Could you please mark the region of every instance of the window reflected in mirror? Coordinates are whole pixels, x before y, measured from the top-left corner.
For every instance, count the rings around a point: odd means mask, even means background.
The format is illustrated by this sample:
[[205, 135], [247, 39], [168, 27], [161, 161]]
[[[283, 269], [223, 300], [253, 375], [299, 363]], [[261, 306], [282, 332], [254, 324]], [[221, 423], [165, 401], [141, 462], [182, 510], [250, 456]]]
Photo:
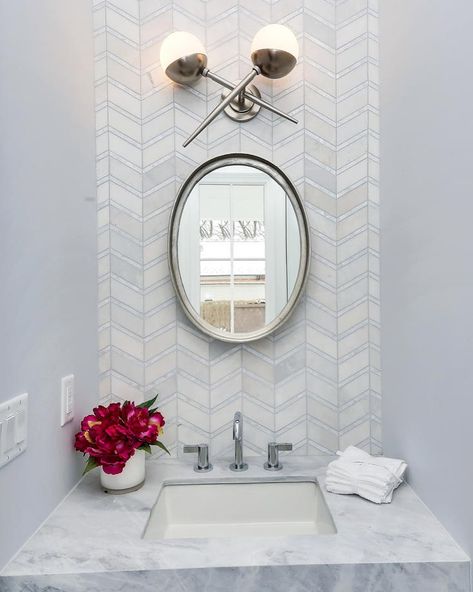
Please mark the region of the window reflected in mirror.
[[299, 271], [301, 255], [298, 222], [292, 203], [281, 186], [268, 174], [249, 166], [235, 165], [219, 168], [206, 175], [193, 187], [183, 208], [178, 237], [178, 258], [181, 277], [189, 301], [202, 320], [224, 333], [243, 334], [262, 329], [279, 315], [291, 296]]

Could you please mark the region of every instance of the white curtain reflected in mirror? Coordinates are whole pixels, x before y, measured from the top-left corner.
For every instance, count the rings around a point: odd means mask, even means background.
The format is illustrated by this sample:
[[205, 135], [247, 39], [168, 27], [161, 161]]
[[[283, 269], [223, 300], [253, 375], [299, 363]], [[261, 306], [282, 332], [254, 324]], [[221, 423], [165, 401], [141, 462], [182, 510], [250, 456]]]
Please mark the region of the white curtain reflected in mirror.
[[201, 319], [222, 333], [245, 334], [261, 330], [278, 316], [291, 298], [301, 267], [301, 243], [298, 219], [292, 203], [283, 188], [267, 173], [251, 166], [234, 165], [220, 167], [204, 176], [191, 190], [182, 211], [178, 235], [177, 253], [181, 280], [190, 304]]

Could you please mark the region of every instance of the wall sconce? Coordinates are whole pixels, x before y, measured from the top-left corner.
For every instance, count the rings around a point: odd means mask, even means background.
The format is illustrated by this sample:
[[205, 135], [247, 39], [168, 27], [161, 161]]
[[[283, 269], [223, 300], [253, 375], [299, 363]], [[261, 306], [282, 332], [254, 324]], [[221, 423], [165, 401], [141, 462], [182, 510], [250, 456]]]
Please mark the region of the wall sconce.
[[262, 107], [297, 124], [296, 119], [274, 107], [262, 99], [260, 93], [256, 87], [250, 84], [256, 76], [261, 75], [271, 79], [283, 78], [296, 66], [299, 50], [297, 40], [293, 32], [287, 27], [277, 24], [271, 24], [264, 27], [256, 33], [251, 46], [251, 58], [253, 66], [249, 74], [235, 85], [207, 69], [207, 56], [204, 46], [196, 36], [185, 32], [174, 32], [163, 41], [160, 53], [161, 66], [169, 78], [179, 84], [193, 84], [202, 76], [209, 78], [229, 90], [222, 95], [222, 101], [212, 110], [198, 127], [182, 145], [186, 148], [223, 110], [232, 119], [239, 122], [248, 121], [255, 117]]

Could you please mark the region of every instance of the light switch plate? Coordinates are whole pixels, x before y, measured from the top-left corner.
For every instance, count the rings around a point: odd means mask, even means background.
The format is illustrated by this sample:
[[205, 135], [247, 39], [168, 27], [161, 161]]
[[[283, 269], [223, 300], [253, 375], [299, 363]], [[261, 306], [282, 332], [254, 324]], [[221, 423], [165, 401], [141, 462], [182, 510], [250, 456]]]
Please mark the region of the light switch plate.
[[28, 406], [28, 394], [26, 393], [21, 395], [0, 404], [0, 468], [15, 458], [25, 450], [27, 446], [27, 428]]
[[72, 420], [74, 416], [74, 375], [71, 374], [66, 376], [61, 379], [61, 427]]

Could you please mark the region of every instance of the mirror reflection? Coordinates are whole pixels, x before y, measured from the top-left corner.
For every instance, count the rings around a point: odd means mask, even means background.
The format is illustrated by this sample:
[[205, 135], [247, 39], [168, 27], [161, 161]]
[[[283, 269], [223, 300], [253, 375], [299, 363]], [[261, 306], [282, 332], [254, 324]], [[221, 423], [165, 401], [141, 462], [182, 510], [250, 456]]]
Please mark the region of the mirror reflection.
[[247, 165], [221, 166], [204, 176], [192, 189], [183, 208], [179, 226], [177, 254], [180, 275], [188, 300], [201, 319], [222, 332], [234, 334], [248, 333], [262, 329], [279, 315], [291, 297], [299, 272], [301, 256], [300, 236], [297, 217], [293, 206], [284, 189], [267, 173]]

